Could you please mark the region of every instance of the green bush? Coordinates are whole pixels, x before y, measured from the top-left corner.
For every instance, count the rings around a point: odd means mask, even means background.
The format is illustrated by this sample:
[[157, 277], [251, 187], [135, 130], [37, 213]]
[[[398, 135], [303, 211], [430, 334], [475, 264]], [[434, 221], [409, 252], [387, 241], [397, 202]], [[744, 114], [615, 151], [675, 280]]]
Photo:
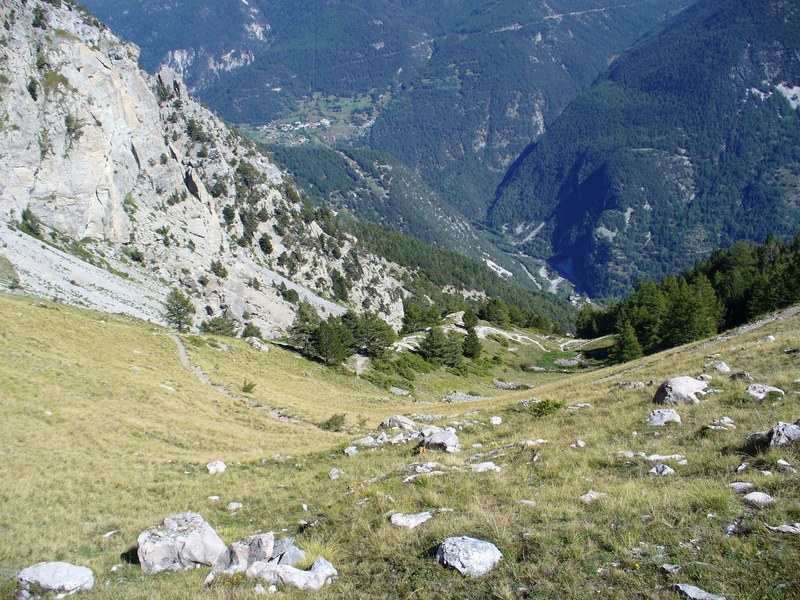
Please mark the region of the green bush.
[[327, 431], [340, 431], [344, 428], [346, 416], [346, 413], [338, 413], [340, 414], [335, 414], [325, 421], [319, 424], [320, 428]]
[[222, 316], [217, 316], [202, 322], [199, 329], [204, 333], [228, 337], [236, 337], [236, 326], [235, 322]]

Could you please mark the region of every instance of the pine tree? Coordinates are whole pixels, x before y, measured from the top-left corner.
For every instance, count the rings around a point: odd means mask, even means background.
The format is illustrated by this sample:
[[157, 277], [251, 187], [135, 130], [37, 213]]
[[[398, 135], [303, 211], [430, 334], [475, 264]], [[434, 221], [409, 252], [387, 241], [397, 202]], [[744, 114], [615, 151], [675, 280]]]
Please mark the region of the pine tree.
[[306, 302], [301, 302], [298, 308], [294, 321], [288, 330], [289, 338], [292, 344], [299, 349], [304, 356], [312, 356], [312, 338], [319, 325], [319, 318], [311, 305]]
[[463, 362], [463, 340], [461, 334], [457, 331], [450, 331], [446, 337], [446, 343], [442, 360], [445, 365], [451, 367], [457, 367]]
[[319, 358], [327, 365], [331, 366], [339, 364], [348, 356], [349, 352], [347, 336], [347, 331], [342, 325], [333, 319], [326, 321], [322, 321], [312, 336], [312, 346], [314, 354]]
[[464, 313], [463, 321], [464, 325], [467, 329], [474, 329], [479, 323], [479, 319], [475, 312], [471, 308], [467, 308]]
[[394, 343], [396, 336], [394, 330], [382, 319], [372, 312], [367, 312], [363, 315], [362, 320], [364, 331], [362, 350], [365, 355], [372, 358], [380, 358], [384, 356], [389, 346]]
[[479, 358], [482, 352], [482, 345], [473, 326], [467, 329], [467, 333], [463, 345], [463, 355], [474, 360]]
[[629, 321], [625, 320], [621, 325], [614, 344], [610, 353], [610, 359], [615, 363], [623, 363], [640, 358], [643, 354], [642, 348], [637, 338], [633, 327]]
[[192, 316], [195, 314], [196, 310], [190, 299], [177, 288], [173, 288], [167, 296], [163, 304], [164, 308], [163, 316], [170, 325], [176, 328], [180, 333], [188, 330], [192, 323]]
[[448, 339], [444, 332], [440, 326], [433, 326], [420, 344], [419, 349], [420, 355], [427, 361], [433, 364], [440, 365], [442, 364], [447, 353]]

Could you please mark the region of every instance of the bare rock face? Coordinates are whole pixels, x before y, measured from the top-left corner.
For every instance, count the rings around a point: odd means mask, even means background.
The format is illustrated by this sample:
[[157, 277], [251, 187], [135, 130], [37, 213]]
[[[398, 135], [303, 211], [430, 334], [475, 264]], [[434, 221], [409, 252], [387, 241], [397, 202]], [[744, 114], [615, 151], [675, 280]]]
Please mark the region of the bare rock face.
[[[236, 134], [190, 96], [177, 73], [165, 67], [152, 77], [138, 69], [138, 48], [121, 41], [72, 2], [31, 2], [4, 0], [3, 7], [10, 14], [0, 56], [7, 82], [0, 95], [0, 225], [20, 223], [24, 213], [39, 220], [44, 234], [66, 247], [74, 240], [109, 266], [130, 276], [122, 282], [163, 298], [172, 284], [188, 289], [198, 305], [243, 324], [247, 320], [260, 327], [265, 337], [276, 337], [293, 321], [296, 304], [289, 304], [276, 287], [295, 292], [323, 315], [340, 314], [346, 309], [330, 300], [334, 272], [348, 273], [349, 306], [358, 311], [373, 310], [398, 329], [401, 323], [403, 294], [399, 268], [363, 251], [354, 237], [328, 226], [327, 216], [316, 212], [313, 219], [300, 218], [301, 202], [284, 188], [285, 175], [254, 145]], [[117, 294], [113, 286], [97, 287], [97, 275], [84, 260], [86, 272], [57, 281], [38, 265], [50, 263], [38, 243], [24, 247], [16, 243], [4, 253], [19, 271], [22, 285], [32, 291], [103, 310]], [[118, 307], [138, 317], [162, 321], [160, 302], [137, 308], [131, 300]], [[211, 261], [219, 262], [228, 271], [225, 276], [210, 273]], [[247, 207], [242, 206], [237, 190], [247, 190]], [[76, 292], [70, 280], [79, 281], [86, 293]], [[43, 13], [34, 27], [34, 9]]]
[[138, 538], [138, 555], [143, 572], [148, 575], [167, 570], [182, 570], [194, 568], [201, 565], [212, 566], [216, 564], [218, 559], [227, 549], [226, 545], [209, 524], [197, 513], [188, 512], [165, 518], [162, 524], [142, 532]]
[[683, 376], [665, 380], [659, 387], [655, 393], [653, 401], [657, 404], [669, 405], [690, 404], [696, 404], [701, 401], [696, 394], [702, 394], [708, 385], [707, 383], [687, 376]]
[[17, 599], [26, 599], [36, 597], [43, 592], [52, 592], [64, 595], [70, 595], [81, 591], [90, 590], [94, 583], [94, 577], [91, 569], [62, 562], [43, 562], [24, 569], [17, 576], [18, 594]]

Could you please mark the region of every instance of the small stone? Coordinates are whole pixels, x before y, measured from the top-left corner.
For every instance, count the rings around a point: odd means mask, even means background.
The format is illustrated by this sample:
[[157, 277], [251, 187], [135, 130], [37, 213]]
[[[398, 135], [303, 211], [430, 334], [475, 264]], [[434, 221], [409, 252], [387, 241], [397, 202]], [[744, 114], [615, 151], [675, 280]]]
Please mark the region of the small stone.
[[667, 575], [671, 575], [679, 573], [682, 569], [680, 565], [674, 564], [670, 564], [666, 563], [661, 565], [660, 569], [663, 574]]
[[570, 445], [571, 448], [576, 449], [582, 449], [587, 447], [587, 443], [579, 439], [574, 442], [574, 443]]
[[440, 564], [456, 569], [463, 575], [469, 575], [475, 577], [479, 577], [489, 572], [499, 563], [503, 556], [494, 544], [466, 536], [452, 537], [445, 539], [437, 550], [436, 557]]
[[730, 380], [737, 381], [737, 380], [752, 383], [754, 380], [753, 376], [747, 371], [739, 371], [730, 375], [729, 378]]
[[725, 533], [725, 537], [733, 537], [738, 531], [738, 529], [737, 524], [731, 524], [726, 527]]
[[408, 396], [410, 395], [410, 391], [400, 388], [393, 386], [389, 390], [391, 394], [398, 396]]
[[794, 535], [800, 535], [800, 523], [794, 523], [792, 524], [788, 524], [776, 526], [772, 526], [766, 525], [768, 529], [774, 532], [789, 534]]
[[220, 496], [216, 495], [211, 495], [213, 496], [208, 496], [208, 500], [212, 501], [213, 502], [217, 502], [220, 500]]
[[397, 527], [413, 529], [426, 522], [434, 516], [434, 511], [426, 511], [421, 513], [409, 514], [403, 514], [397, 513], [392, 515], [390, 519], [391, 524]]
[[619, 389], [640, 389], [645, 387], [645, 382], [639, 381], [623, 381], [616, 384]]
[[577, 404], [566, 407], [570, 410], [578, 410], [588, 408], [592, 408], [592, 404], [588, 403], [577, 403]]
[[501, 467], [497, 466], [493, 462], [489, 461], [475, 464], [471, 466], [471, 470], [476, 473], [480, 473], [492, 471], [497, 472], [501, 472]]
[[758, 341], [758, 344], [771, 343], [776, 341], [776, 339], [773, 335], [769, 335], [765, 337]]
[[226, 506], [227, 510], [231, 511], [235, 511], [239, 510], [243, 508], [243, 504], [239, 502], [231, 502]]
[[713, 377], [712, 376], [705, 373], [698, 375], [697, 379], [701, 381], [708, 382], [712, 381]]
[[666, 476], [674, 474], [676, 471], [667, 465], [661, 463], [657, 463], [649, 472], [658, 476]]
[[113, 565], [110, 570], [111, 573], [116, 573], [125, 569], [126, 565], [121, 563], [120, 563]]
[[779, 459], [776, 464], [779, 471], [786, 474], [796, 474], [797, 470], [789, 463], [783, 459]]
[[118, 532], [117, 530], [113, 530], [105, 533], [101, 536], [105, 539], [108, 539], [113, 536], [117, 534]]
[[332, 468], [329, 472], [328, 476], [330, 480], [338, 480], [340, 477], [344, 472], [341, 470], [337, 468]]
[[651, 426], [664, 426], [668, 423], [674, 423], [681, 424], [681, 418], [679, 414], [672, 409], [659, 409], [651, 412], [647, 422]]
[[727, 486], [737, 493], [744, 494], [748, 492], [753, 489], [755, 485], [749, 482], [732, 482]]
[[402, 415], [395, 415], [383, 421], [379, 426], [383, 429], [392, 429], [413, 430], [416, 424], [409, 418]]
[[775, 499], [769, 495], [765, 493], [761, 492], [751, 492], [743, 497], [743, 501], [748, 504], [754, 507], [761, 507], [768, 506], [775, 503]]
[[745, 471], [749, 468], [749, 462], [743, 462], [738, 465], [738, 466], [734, 468], [733, 472], [737, 474], [739, 474]]
[[501, 425], [503, 421], [501, 417], [497, 416], [492, 416], [490, 419], [490, 424], [494, 426], [496, 426]]
[[580, 496], [580, 500], [586, 504], [591, 504], [597, 501], [606, 496], [606, 494], [597, 492], [591, 489], [587, 491], [587, 492]]
[[539, 439], [533, 440], [527, 439], [519, 442], [519, 445], [524, 448], [528, 448], [537, 446], [548, 443], [548, 440], [544, 439]]
[[681, 596], [690, 600], [726, 600], [726, 597], [720, 595], [712, 594], [689, 584], [673, 584], [668, 587], [669, 590], [677, 592]]
[[220, 460], [216, 460], [211, 462], [207, 464], [207, 469], [210, 475], [224, 473], [227, 467], [226, 463]]
[[358, 454], [358, 448], [354, 446], [349, 446], [344, 450], [344, 454], [349, 457], [353, 456], [357, 454]]
[[532, 507], [534, 507], [538, 504], [536, 502], [528, 499], [523, 499], [519, 501], [519, 504], [521, 504]]

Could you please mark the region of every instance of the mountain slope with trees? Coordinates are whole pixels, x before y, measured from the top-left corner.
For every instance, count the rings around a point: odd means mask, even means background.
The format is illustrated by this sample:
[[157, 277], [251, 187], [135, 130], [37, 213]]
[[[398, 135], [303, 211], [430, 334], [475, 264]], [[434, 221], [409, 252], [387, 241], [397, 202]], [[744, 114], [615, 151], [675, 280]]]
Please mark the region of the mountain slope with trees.
[[726, 247], [741, 239], [763, 241], [770, 232], [785, 240], [800, 226], [800, 117], [796, 93], [800, 84], [800, 11], [795, 4], [758, 0], [702, 1], [678, 16], [664, 31], [645, 40], [613, 64], [607, 73], [566, 109], [542, 139], [528, 148], [509, 171], [490, 212], [489, 223], [495, 230], [506, 232], [513, 243], [524, 253], [553, 260], [593, 295], [610, 296], [626, 292], [638, 278], [660, 277], [687, 267], [716, 247]]

